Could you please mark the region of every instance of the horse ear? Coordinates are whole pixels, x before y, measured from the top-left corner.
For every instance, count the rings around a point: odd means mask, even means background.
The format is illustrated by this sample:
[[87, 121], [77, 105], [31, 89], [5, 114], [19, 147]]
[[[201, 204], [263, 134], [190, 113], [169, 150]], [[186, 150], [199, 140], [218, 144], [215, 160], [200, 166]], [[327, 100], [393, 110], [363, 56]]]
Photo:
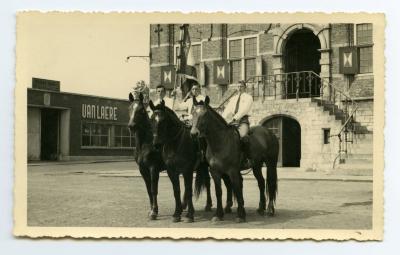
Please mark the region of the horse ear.
[[155, 109], [155, 108], [154, 104], [152, 100], [150, 100], [149, 103], [150, 108], [153, 112]]
[[163, 100], [161, 100], [160, 105], [163, 107], [165, 107], [165, 101]]
[[133, 97], [132, 93], [129, 93], [129, 101], [132, 102], [134, 101], [134, 97]]
[[142, 93], [140, 91], [139, 96], [139, 101], [142, 102], [143, 102], [144, 97]]
[[206, 96], [205, 101], [205, 105], [209, 105], [210, 100], [209, 96]]

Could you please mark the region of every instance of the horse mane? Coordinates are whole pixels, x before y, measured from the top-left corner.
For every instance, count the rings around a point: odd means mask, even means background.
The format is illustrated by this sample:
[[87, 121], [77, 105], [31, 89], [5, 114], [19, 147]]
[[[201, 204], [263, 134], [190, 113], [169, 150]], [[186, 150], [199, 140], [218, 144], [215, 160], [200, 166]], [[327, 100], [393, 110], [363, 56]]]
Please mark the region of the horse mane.
[[220, 121], [227, 127], [231, 127], [230, 126], [222, 116], [214, 109], [208, 105], [207, 104], [207, 109]]
[[[164, 106], [165, 111], [170, 117], [171, 115], [172, 120], [176, 122], [181, 124], [181, 121], [180, 120], [174, 111], [166, 106]], [[161, 107], [162, 106], [158, 105], [157, 104], [156, 109], [160, 109]]]

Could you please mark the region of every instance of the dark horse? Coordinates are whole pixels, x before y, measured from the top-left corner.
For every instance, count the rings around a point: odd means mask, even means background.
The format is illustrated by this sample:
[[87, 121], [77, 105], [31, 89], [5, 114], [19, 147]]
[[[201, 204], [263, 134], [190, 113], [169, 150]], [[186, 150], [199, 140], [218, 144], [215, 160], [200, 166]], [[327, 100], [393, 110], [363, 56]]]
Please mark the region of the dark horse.
[[[180, 198], [180, 190], [179, 175], [182, 174], [184, 179], [185, 191], [183, 200], [187, 203], [188, 209], [186, 216], [186, 222], [193, 222], [194, 218], [194, 208], [192, 200], [193, 188], [192, 190], [193, 178], [193, 173], [197, 168], [195, 185], [196, 187], [196, 194], [199, 194], [201, 189], [206, 185], [208, 173], [208, 165], [200, 161], [199, 152], [199, 147], [196, 141], [191, 137], [189, 128], [184, 123], [180, 121], [176, 114], [172, 110], [165, 106], [164, 100], [156, 107], [151, 100], [148, 104], [153, 112], [152, 120], [154, 124], [153, 139], [154, 146], [161, 146], [161, 153], [163, 161], [165, 162], [168, 175], [172, 183], [175, 201], [175, 211], [173, 215], [173, 221], [178, 223], [181, 219], [181, 215], [183, 208]], [[211, 207], [211, 196], [208, 194], [206, 210]]]
[[161, 156], [161, 153], [155, 149], [152, 143], [153, 138], [151, 122], [146, 111], [143, 101], [143, 96], [140, 92], [138, 100], [134, 100], [133, 94], [129, 93], [129, 100], [131, 103], [129, 107], [129, 115], [130, 117], [128, 125], [130, 131], [134, 134], [135, 140], [135, 147], [136, 151], [135, 155], [135, 159], [139, 167], [140, 172], [145, 182], [150, 202], [150, 207], [151, 209], [149, 215], [150, 219], [155, 220], [158, 214], [158, 205], [157, 201], [158, 189], [159, 173], [166, 168]]
[[[238, 202], [237, 219], [238, 222], [244, 222], [246, 214], [244, 209], [243, 188], [243, 180], [240, 171], [240, 161], [242, 156], [240, 138], [239, 134], [236, 127], [230, 125], [213, 109], [209, 105], [209, 97], [207, 96], [204, 102], [198, 102], [194, 99], [195, 108], [193, 115], [193, 125], [191, 131], [191, 135], [199, 135], [205, 138], [207, 142], [206, 158], [210, 165], [210, 171], [214, 180], [217, 199], [217, 210], [213, 220], [216, 221], [223, 219], [222, 200], [221, 179], [223, 175], [228, 175], [230, 179], [233, 190]], [[276, 198], [277, 186], [277, 164], [279, 148], [278, 140], [275, 135], [266, 128], [261, 126], [255, 126], [250, 129], [249, 134], [249, 155], [253, 168], [253, 172], [258, 182], [260, 193], [260, 199], [258, 211], [260, 213], [266, 210], [266, 201], [265, 192], [267, 187], [269, 200], [268, 207], [268, 214], [273, 215], [275, 211], [274, 204]], [[267, 179], [266, 184], [261, 170], [264, 163], [267, 165]]]
[[[131, 103], [129, 107], [129, 117], [130, 115], [128, 126], [131, 132], [134, 134], [136, 151], [135, 155], [135, 159], [139, 167], [140, 172], [145, 182], [150, 202], [150, 207], [151, 209], [149, 215], [150, 219], [155, 220], [158, 214], [158, 202], [157, 204], [158, 189], [159, 173], [167, 168], [166, 167], [162, 158], [160, 150], [156, 150], [153, 144], [153, 137], [151, 121], [146, 110], [146, 108], [143, 102], [143, 95], [140, 93], [136, 101], [131, 93], [129, 95], [129, 100]], [[196, 195], [199, 194], [203, 184], [202, 179], [206, 178], [202, 176], [203, 172], [200, 172], [195, 175], [203, 178], [201, 179], [196, 178]], [[205, 184], [207, 189], [207, 199], [206, 210], [211, 210], [210, 180]]]

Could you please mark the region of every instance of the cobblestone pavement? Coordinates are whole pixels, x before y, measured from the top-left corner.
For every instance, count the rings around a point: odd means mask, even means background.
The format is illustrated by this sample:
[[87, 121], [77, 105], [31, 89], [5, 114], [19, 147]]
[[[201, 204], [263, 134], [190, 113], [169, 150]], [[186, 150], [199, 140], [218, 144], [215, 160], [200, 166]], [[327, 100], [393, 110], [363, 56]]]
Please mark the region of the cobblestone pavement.
[[[278, 184], [279, 188], [276, 206], [276, 213], [275, 217], [259, 216], [256, 212], [259, 196], [257, 184], [251, 173], [244, 178], [244, 196], [248, 222], [239, 224], [235, 223], [235, 213], [225, 215], [225, 220], [215, 225], [210, 222], [214, 212], [204, 212], [205, 198], [205, 193], [194, 203], [196, 211], [194, 223], [172, 223], [171, 216], [174, 209], [174, 202], [171, 183], [164, 174], [160, 178], [159, 187], [159, 220], [152, 221], [148, 220], [149, 203], [144, 183], [138, 172], [134, 162], [116, 162], [112, 163], [80, 164], [65, 164], [61, 165], [49, 164], [28, 166], [28, 226], [111, 227], [182, 227], [245, 228], [294, 229], [370, 229], [372, 225], [372, 181], [347, 181], [333, 180], [290, 178], [281, 179]], [[213, 192], [213, 211], [215, 211], [216, 200]]]

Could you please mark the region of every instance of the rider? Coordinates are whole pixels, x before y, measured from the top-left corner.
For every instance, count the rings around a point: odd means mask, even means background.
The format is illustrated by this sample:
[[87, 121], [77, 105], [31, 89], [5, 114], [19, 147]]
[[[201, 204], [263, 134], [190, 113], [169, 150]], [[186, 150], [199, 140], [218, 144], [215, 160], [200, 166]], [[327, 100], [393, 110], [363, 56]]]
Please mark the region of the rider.
[[156, 87], [156, 93], [157, 97], [154, 102], [154, 105], [156, 105], [160, 104], [162, 100], [164, 100], [165, 104], [168, 108], [173, 109], [173, 99], [170, 98], [166, 96], [166, 90], [164, 86], [160, 84]]
[[253, 102], [253, 98], [250, 94], [246, 93], [246, 82], [243, 80], [241, 80], [237, 89], [238, 90], [238, 94], [232, 97], [225, 108], [223, 114], [224, 119], [233, 124], [238, 126], [238, 130], [240, 135], [242, 146], [243, 151], [245, 156], [245, 160], [242, 166], [244, 168], [249, 168], [250, 164], [248, 157], [248, 149], [249, 139], [248, 135], [250, 123], [249, 122], [249, 113], [252, 107]]
[[146, 105], [148, 104], [149, 100], [149, 89], [145, 82], [146, 81], [141, 80], [136, 83], [136, 84], [133, 88], [133, 95], [135, 100], [137, 100], [139, 98], [139, 94], [142, 93], [144, 97], [143, 103]]
[[192, 114], [193, 108], [194, 110], [193, 98], [196, 98], [197, 101], [205, 101], [205, 98], [202, 94], [201, 96], [201, 91], [200, 87], [198, 83], [194, 83], [191, 89], [187, 94], [183, 100], [178, 106], [178, 110], [183, 110], [187, 111], [187, 114], [186, 119], [190, 121], [191, 121], [193, 117]]

